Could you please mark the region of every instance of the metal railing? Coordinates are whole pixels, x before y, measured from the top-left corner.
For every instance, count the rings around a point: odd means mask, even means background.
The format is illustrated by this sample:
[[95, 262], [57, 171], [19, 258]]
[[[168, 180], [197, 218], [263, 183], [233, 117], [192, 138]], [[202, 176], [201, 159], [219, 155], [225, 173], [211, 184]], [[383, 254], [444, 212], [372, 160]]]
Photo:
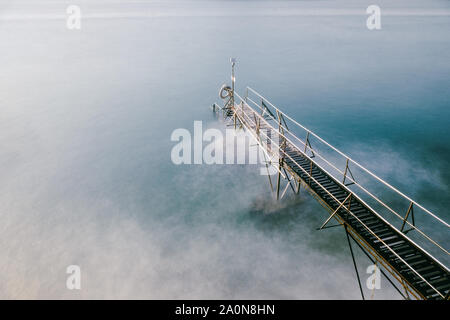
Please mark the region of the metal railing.
[[[247, 86], [247, 93], [244, 100], [247, 104], [249, 101], [261, 110], [265, 110], [249, 97], [248, 93], [252, 92], [261, 99], [263, 104], [268, 105], [275, 109], [279, 114], [306, 132], [305, 142], [288, 129], [286, 124], [281, 126], [287, 134], [304, 146], [304, 151], [310, 150], [316, 156], [317, 156], [336, 171], [341, 174], [343, 178], [348, 180], [371, 198], [395, 215], [403, 224], [407, 224], [411, 229], [416, 231], [446, 254], [449, 255], [449, 251], [432, 239], [416, 226], [410, 223], [407, 219], [408, 218], [413, 206], [421, 210], [447, 228], [449, 229], [450, 225], [442, 219], [388, 183], [338, 149], [327, 142], [319, 136], [296, 121], [287, 115], [265, 98], [253, 89]], [[381, 183], [386, 187], [401, 197], [409, 202], [409, 206], [405, 216], [403, 216], [376, 196], [360, 183], [358, 183], [352, 175], [347, 175], [346, 171], [349, 167], [349, 163], [353, 163], [357, 167], [364, 171], [377, 181]], [[321, 154], [318, 149], [313, 149], [308, 141], [310, 136], [317, 138], [322, 143], [334, 151], [346, 160], [346, 167], [344, 170], [340, 169]], [[273, 120], [278, 121], [277, 119], [271, 116]], [[338, 178], [333, 175], [331, 176]]]
[[[251, 123], [255, 128], [260, 125], [262, 121], [273, 130], [299, 152], [302, 154], [310, 161], [311, 165], [317, 163], [311, 159], [316, 156], [322, 160], [328, 165], [339, 173], [343, 175], [343, 182], [336, 181], [352, 196], [356, 198], [369, 208], [381, 219], [411, 243], [417, 247], [448, 271], [448, 268], [409, 238], [403, 230], [404, 225], [407, 224], [414, 230], [423, 236], [428, 241], [448, 255], [450, 254], [446, 249], [421, 230], [406, 220], [415, 206], [449, 229], [449, 224], [413, 200], [345, 154], [308, 129], [303, 126], [287, 115], [265, 98], [253, 89], [248, 87], [244, 99], [235, 92], [235, 96], [241, 101], [241, 105], [236, 104], [235, 107], [241, 110], [243, 113], [235, 111], [235, 116], [243, 123]], [[350, 162], [367, 173], [377, 181], [381, 183], [410, 203], [406, 216], [402, 217], [401, 215], [355, 180], [349, 168]], [[281, 147], [278, 152], [282, 152], [284, 157], [288, 157], [299, 168], [326, 193], [342, 208], [351, 214], [362, 226], [388, 249], [392, 254], [415, 274], [425, 283], [443, 298], [445, 296], [427, 281], [374, 232], [365, 224], [348, 208], [344, 205], [347, 199], [340, 201], [332, 194], [308, 172], [301, 166], [288, 154]], [[345, 184], [346, 178], [367, 195], [392, 213], [401, 220], [403, 224], [401, 230], [399, 230], [385, 219], [363, 200]], [[321, 154], [317, 148], [313, 149], [309, 140], [310, 137], [314, 137], [340, 155], [346, 160], [346, 167], [344, 171], [340, 169]], [[298, 138], [288, 127], [286, 119], [306, 132], [306, 136], [305, 140]], [[244, 104], [253, 111], [253, 120], [244, 111]], [[255, 102], [249, 95], [250, 92], [260, 99], [261, 105]], [[255, 135], [251, 132], [259, 145], [264, 149], [259, 137]], [[278, 144], [263, 132], [258, 132], [258, 134], [262, 133], [272, 143]], [[249, 103], [257, 107], [261, 113], [254, 111]], [[278, 129], [268, 122], [273, 120], [277, 123]], [[323, 171], [334, 178], [338, 178], [322, 168]], [[307, 153], [308, 149], [312, 154], [310, 157]], [[275, 112], [270, 111], [269, 106], [273, 108]], [[299, 142], [302, 146], [301, 148], [297, 145]], [[265, 118], [267, 113], [269, 121]], [[277, 118], [274, 117], [276, 112]]]

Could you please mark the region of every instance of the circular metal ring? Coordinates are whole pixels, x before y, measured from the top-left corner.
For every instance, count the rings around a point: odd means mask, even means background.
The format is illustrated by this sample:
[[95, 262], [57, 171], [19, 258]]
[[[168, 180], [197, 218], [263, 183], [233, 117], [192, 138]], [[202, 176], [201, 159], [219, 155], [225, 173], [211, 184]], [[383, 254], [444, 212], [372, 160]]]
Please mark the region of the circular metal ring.
[[221, 99], [224, 99], [230, 96], [231, 94], [231, 88], [228, 86], [224, 84], [219, 91], [219, 95]]

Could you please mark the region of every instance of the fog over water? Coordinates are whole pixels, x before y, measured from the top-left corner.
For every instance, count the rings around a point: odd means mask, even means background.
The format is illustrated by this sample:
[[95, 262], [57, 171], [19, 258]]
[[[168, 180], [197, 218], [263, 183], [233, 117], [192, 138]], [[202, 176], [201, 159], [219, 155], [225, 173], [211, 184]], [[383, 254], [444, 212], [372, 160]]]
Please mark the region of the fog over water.
[[[83, 13], [82, 30], [66, 29], [66, 9], [71, 0], [0, 1], [0, 298], [135, 298], [360, 299], [360, 295], [344, 231], [339, 228], [316, 231], [329, 214], [306, 192], [278, 203], [268, 200], [270, 193], [267, 177], [260, 175], [257, 166], [227, 165], [173, 165], [170, 156], [174, 142], [169, 140], [173, 130], [184, 127], [193, 133], [194, 120], [202, 120], [205, 128], [224, 128], [224, 124], [213, 118], [210, 108], [221, 85], [229, 80], [229, 57], [237, 57], [237, 87], [241, 93], [247, 85], [254, 87], [283, 110], [449, 222], [450, 146], [450, 2], [437, 0], [377, 1], [382, 10], [382, 30], [370, 32], [366, 27], [366, 7], [372, 3], [361, 1], [158, 1], [93, 0], [77, 1]], [[81, 266], [82, 290], [66, 290], [67, 265]], [[387, 281], [382, 281], [382, 289], [374, 292], [374, 299], [400, 297]], [[362, 280], [370, 262], [354, 245]], [[435, 235], [447, 248], [450, 241], [448, 232]], [[425, 231], [434, 227], [424, 220]]]

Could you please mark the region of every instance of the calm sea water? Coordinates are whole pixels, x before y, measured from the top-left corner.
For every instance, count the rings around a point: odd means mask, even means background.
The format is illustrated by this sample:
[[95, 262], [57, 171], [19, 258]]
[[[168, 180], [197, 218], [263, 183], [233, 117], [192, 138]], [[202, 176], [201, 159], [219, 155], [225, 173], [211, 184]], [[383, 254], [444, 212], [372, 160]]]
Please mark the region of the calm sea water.
[[[269, 185], [253, 166], [175, 166], [170, 160], [170, 135], [176, 127], [193, 131], [193, 120], [204, 120], [204, 127], [224, 127], [212, 117], [209, 106], [217, 100], [218, 87], [229, 79], [229, 57], [237, 56], [237, 86], [240, 91], [250, 84], [295, 118], [448, 221], [449, 217], [450, 151], [450, 6], [448, 1], [377, 1], [382, 10], [382, 30], [370, 32], [366, 27], [365, 5], [358, 1], [106, 1], [78, 1], [83, 13], [82, 30], [69, 31], [66, 27], [66, 1], [0, 1], [0, 285], [1, 298], [270, 298], [305, 299], [316, 298], [359, 299], [359, 292], [344, 232], [335, 228], [320, 232], [315, 230], [328, 215], [308, 194], [276, 204], [268, 199]], [[82, 290], [73, 292], [65, 289], [67, 265], [78, 264], [82, 271]], [[382, 289], [374, 291], [374, 298], [399, 298], [387, 282], [382, 280]], [[356, 254], [363, 280], [369, 261], [360, 253]], [[445, 244], [450, 243], [448, 232], [436, 235]], [[426, 231], [434, 228], [424, 222]]]

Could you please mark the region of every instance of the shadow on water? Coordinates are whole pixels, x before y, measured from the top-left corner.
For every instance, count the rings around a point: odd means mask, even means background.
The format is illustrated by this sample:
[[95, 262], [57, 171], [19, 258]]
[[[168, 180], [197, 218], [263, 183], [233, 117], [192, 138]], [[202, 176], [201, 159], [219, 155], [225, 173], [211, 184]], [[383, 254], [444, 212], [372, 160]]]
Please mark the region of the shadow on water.
[[[279, 201], [271, 198], [254, 198], [250, 206], [243, 214], [239, 222], [246, 226], [250, 225], [257, 230], [269, 237], [278, 238], [290, 245], [305, 245], [310, 248], [324, 254], [344, 258], [348, 258], [348, 246], [343, 227], [339, 226], [322, 230], [317, 230], [329, 215], [328, 211], [319, 204], [309, 194], [304, 194], [300, 196], [291, 195]], [[335, 225], [338, 223], [333, 219], [328, 225]]]
[[255, 227], [268, 233], [273, 232], [277, 233], [281, 231], [286, 232], [290, 232], [295, 231], [297, 225], [301, 220], [305, 206], [307, 205], [305, 200], [303, 198], [291, 196], [280, 201], [277, 201], [271, 198], [261, 198], [253, 199], [251, 204], [247, 211], [249, 219], [254, 223]]

